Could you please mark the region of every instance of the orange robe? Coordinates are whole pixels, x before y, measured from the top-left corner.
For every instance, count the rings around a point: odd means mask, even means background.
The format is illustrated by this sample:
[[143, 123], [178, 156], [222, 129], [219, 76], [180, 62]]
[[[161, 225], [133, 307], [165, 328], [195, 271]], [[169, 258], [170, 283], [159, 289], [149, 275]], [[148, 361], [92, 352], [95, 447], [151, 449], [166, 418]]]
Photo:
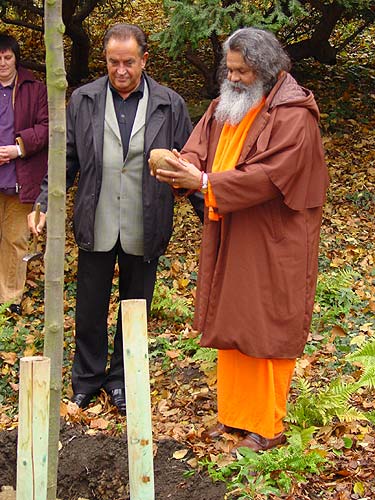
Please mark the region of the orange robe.
[[272, 438], [277, 434], [283, 431], [283, 425], [282, 421], [286, 414], [287, 398], [296, 360], [282, 359], [263, 359], [250, 357], [235, 350], [218, 350], [218, 384], [217, 388], [218, 408], [218, 421], [228, 426], [237, 428], [256, 433], [267, 438]]
[[[239, 124], [233, 126], [225, 123], [221, 132], [214, 159], [212, 168], [212, 172], [222, 172], [234, 169], [242, 150], [250, 128], [259, 112], [264, 105], [265, 98], [263, 98], [258, 105], [251, 108]], [[210, 220], [217, 221], [222, 217], [217, 212], [217, 204], [215, 196], [210, 183], [208, 183], [208, 191], [205, 197], [205, 203], [208, 208], [208, 216]]]

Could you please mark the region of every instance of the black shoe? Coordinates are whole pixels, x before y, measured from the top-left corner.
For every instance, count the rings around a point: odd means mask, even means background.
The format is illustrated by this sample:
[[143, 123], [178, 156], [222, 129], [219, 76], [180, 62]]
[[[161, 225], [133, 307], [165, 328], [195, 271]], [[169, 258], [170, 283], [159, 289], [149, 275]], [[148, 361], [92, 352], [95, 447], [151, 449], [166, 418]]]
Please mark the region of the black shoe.
[[123, 388], [116, 388], [111, 390], [107, 391], [110, 397], [111, 403], [116, 407], [118, 411], [121, 415], [125, 415], [126, 413], [125, 389]]
[[20, 304], [10, 304], [9, 308], [10, 312], [11, 312], [18, 315], [22, 315], [22, 309]]
[[90, 394], [82, 393], [75, 393], [71, 399], [73, 403], [77, 404], [77, 406], [81, 408], [85, 408], [90, 404], [91, 400], [95, 395], [96, 397], [96, 393], [88, 393]]

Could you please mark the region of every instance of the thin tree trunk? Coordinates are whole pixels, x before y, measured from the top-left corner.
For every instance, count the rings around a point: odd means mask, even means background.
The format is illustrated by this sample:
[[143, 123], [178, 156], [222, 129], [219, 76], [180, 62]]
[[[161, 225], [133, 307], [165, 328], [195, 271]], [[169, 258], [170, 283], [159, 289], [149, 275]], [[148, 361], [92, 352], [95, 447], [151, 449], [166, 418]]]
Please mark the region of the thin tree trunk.
[[320, 62], [327, 64], [336, 64], [337, 49], [330, 45], [329, 39], [338, 21], [342, 16], [345, 9], [341, 5], [334, 2], [330, 7], [321, 6], [321, 15], [319, 23], [315, 27], [314, 31], [311, 38], [294, 43], [286, 47], [286, 49], [293, 61], [297, 61], [309, 57], [313, 57]]
[[80, 82], [89, 76], [89, 64], [90, 44], [90, 40], [82, 25], [76, 24], [66, 25], [66, 33], [72, 40], [71, 56], [70, 63], [68, 70], [68, 77], [69, 83], [74, 85]]
[[66, 151], [65, 105], [66, 79], [64, 66], [62, 8], [61, 0], [45, 0], [45, 34], [49, 121], [48, 192], [48, 210], [47, 243], [45, 262], [46, 269], [45, 290], [45, 334], [44, 355], [51, 359], [50, 407], [47, 499], [52, 500], [56, 499], [57, 481], [58, 448], [60, 425], [60, 408], [62, 376], [63, 342], [64, 322], [63, 305], [64, 263], [65, 243]]

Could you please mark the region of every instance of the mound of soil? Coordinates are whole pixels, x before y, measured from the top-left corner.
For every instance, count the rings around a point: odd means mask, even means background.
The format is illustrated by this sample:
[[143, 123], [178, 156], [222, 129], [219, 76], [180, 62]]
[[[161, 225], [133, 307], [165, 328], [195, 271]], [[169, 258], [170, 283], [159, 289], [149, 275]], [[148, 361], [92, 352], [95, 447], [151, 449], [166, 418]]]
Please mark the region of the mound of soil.
[[[62, 446], [59, 453], [58, 484], [57, 497], [62, 500], [78, 500], [79, 497], [91, 500], [130, 500], [129, 488], [127, 444], [126, 435], [115, 437], [100, 433], [93, 435], [87, 435], [79, 427], [65, 424], [61, 429], [60, 438]], [[155, 495], [156, 500], [223, 500], [225, 492], [225, 487], [223, 483], [215, 484], [206, 476], [197, 474], [184, 476], [186, 472], [192, 470], [185, 461], [193, 456], [188, 454], [182, 461], [172, 457], [177, 450], [183, 449], [183, 445], [173, 440], [165, 440], [157, 443], [157, 451], [154, 461]], [[17, 440], [17, 430], [0, 432], [0, 486], [16, 486]]]

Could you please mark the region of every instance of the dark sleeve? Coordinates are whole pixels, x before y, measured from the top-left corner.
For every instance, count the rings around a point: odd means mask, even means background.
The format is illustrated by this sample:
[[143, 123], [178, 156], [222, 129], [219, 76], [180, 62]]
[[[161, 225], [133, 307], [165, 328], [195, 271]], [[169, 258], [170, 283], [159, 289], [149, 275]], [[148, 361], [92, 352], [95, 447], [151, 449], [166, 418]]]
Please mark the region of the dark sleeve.
[[[179, 152], [182, 149], [189, 137], [193, 129], [190, 117], [185, 103], [181, 97], [177, 103], [176, 110], [177, 108], [177, 114], [176, 125], [174, 133], [174, 146]], [[201, 222], [203, 222], [204, 216], [204, 196], [199, 192], [194, 192], [188, 195], [188, 198], [194, 210]], [[185, 190], [177, 190], [179, 195], [185, 195], [191, 191]]]
[[204, 171], [206, 170], [208, 147], [211, 128], [211, 123], [214, 106], [214, 102], [213, 102], [194, 128], [189, 138], [181, 151], [182, 156], [188, 161], [193, 164], [199, 169]]
[[201, 223], [203, 223], [204, 219], [204, 209], [205, 205], [204, 196], [200, 191], [197, 191], [188, 196], [190, 202], [196, 214], [199, 218]]
[[[47, 88], [43, 83], [37, 81], [33, 83], [33, 99], [36, 99], [36, 113], [32, 126], [28, 128], [16, 131], [16, 136], [20, 137], [24, 155], [26, 158], [44, 149], [48, 146], [48, 127], [49, 123], [48, 116], [48, 111]], [[27, 114], [27, 109], [23, 111]]]
[[66, 184], [66, 188], [68, 189], [73, 186], [76, 177], [80, 167], [77, 153], [75, 135], [76, 105], [76, 96], [73, 94], [69, 102], [67, 107], [66, 126], [66, 168], [67, 173]]
[[192, 125], [190, 117], [184, 100], [179, 96], [176, 102], [174, 111], [175, 115], [174, 140], [174, 148], [180, 151], [186, 142], [192, 130]]

